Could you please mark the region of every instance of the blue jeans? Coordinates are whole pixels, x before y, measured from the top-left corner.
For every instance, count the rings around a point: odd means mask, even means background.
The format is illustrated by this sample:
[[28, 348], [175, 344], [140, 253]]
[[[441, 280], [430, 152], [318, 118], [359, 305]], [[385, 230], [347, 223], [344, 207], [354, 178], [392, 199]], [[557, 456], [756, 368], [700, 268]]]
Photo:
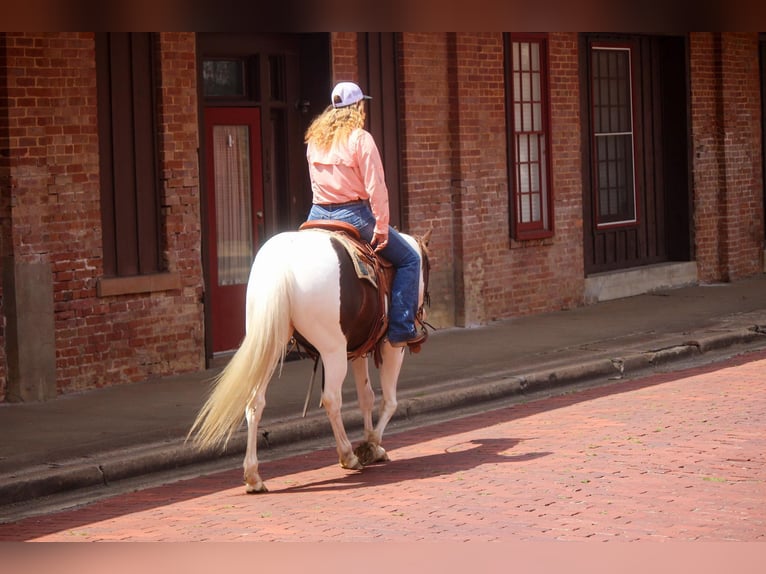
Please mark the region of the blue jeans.
[[[420, 269], [420, 256], [394, 228], [389, 227], [388, 245], [378, 253], [385, 257], [396, 269], [392, 287], [389, 314], [388, 338], [391, 343], [406, 341], [416, 336], [415, 319], [418, 304]], [[369, 207], [365, 202], [351, 205], [335, 207], [313, 204], [307, 219], [312, 220], [331, 219], [344, 221], [353, 225], [359, 230], [362, 238], [369, 242], [373, 239], [375, 220]]]

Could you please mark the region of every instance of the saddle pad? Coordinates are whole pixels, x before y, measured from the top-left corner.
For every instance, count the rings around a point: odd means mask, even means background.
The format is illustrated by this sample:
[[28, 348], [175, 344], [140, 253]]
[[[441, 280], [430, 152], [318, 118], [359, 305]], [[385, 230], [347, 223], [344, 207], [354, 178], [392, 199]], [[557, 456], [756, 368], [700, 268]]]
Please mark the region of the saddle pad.
[[375, 276], [375, 271], [372, 265], [367, 261], [363, 259], [356, 247], [352, 248], [346, 247], [347, 251], [351, 257], [353, 263], [358, 277], [361, 279], [366, 279], [377, 289], [378, 285]]

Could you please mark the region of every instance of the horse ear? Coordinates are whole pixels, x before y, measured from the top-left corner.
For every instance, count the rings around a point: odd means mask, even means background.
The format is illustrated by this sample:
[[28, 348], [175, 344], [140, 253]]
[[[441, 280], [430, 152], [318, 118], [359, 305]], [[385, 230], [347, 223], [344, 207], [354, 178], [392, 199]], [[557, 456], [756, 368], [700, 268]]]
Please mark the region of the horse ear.
[[428, 246], [432, 234], [434, 229], [433, 225], [424, 235], [421, 239], [424, 245]]

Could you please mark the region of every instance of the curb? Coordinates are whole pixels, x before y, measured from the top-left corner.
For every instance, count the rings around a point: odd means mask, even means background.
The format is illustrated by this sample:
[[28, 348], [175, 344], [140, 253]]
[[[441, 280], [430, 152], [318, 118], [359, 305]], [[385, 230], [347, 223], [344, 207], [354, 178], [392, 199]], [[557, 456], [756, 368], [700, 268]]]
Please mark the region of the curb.
[[[661, 364], [670, 363], [714, 350], [751, 342], [766, 335], [766, 326], [757, 326], [707, 336], [687, 341], [680, 345], [629, 354], [622, 357], [596, 359], [580, 363], [525, 373], [494, 373], [483, 382], [457, 387], [439, 391], [418, 397], [399, 399], [397, 411], [391, 420], [408, 419], [514, 396], [609, 376], [618, 379], [627, 373], [633, 373]], [[225, 449], [201, 451], [185, 443], [182, 438], [99, 454], [92, 460], [79, 460], [54, 466], [38, 466], [9, 477], [0, 477], [0, 499], [6, 505], [87, 487], [106, 486], [119, 480], [216, 460], [224, 456], [243, 455], [246, 448], [246, 430], [241, 430], [234, 434]], [[289, 419], [263, 424], [259, 430], [258, 449], [332, 436], [331, 427], [324, 412], [318, 412], [305, 418]], [[357, 409], [349, 409], [342, 416], [348, 432], [363, 429], [363, 419]]]

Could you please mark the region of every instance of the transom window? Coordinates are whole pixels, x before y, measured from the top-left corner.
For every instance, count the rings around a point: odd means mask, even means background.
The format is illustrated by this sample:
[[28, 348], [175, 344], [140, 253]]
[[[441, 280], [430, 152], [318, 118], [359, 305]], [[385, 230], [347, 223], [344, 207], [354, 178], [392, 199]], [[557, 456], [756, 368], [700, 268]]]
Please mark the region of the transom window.
[[622, 46], [595, 46], [592, 50], [592, 106], [596, 200], [596, 222], [599, 227], [632, 224], [637, 221], [634, 149], [631, 48]]
[[543, 34], [505, 35], [506, 63], [506, 90], [509, 100], [507, 108], [509, 132], [508, 136], [511, 219], [511, 232], [516, 240], [529, 239], [551, 236], [553, 231], [550, 167], [549, 98], [547, 79], [547, 36]]
[[205, 59], [202, 64], [202, 69], [203, 91], [205, 97], [226, 97], [241, 98], [246, 96], [245, 69], [244, 61], [237, 59]]

